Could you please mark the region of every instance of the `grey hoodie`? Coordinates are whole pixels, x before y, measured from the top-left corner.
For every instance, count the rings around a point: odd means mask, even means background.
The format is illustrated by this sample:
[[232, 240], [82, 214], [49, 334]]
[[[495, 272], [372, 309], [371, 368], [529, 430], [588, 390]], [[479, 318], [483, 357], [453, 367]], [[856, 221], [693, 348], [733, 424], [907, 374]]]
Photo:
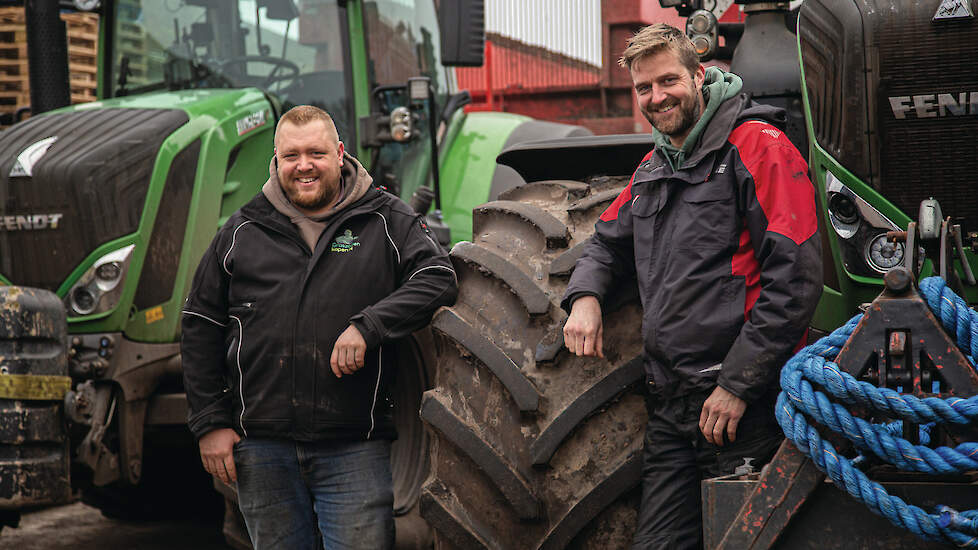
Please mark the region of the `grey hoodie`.
[[[311, 250], [315, 248], [319, 238], [326, 226], [326, 221], [337, 212], [341, 211], [361, 198], [371, 186], [372, 178], [358, 161], [349, 154], [344, 153], [344, 162], [341, 168], [340, 181], [340, 199], [325, 213], [312, 217], [303, 213], [289, 200], [281, 186], [277, 174], [275, 158], [270, 161], [269, 170], [269, 177], [262, 189], [263, 193], [277, 211], [288, 217], [291, 222], [297, 226], [303, 239]], [[353, 185], [348, 184], [352, 181]]]

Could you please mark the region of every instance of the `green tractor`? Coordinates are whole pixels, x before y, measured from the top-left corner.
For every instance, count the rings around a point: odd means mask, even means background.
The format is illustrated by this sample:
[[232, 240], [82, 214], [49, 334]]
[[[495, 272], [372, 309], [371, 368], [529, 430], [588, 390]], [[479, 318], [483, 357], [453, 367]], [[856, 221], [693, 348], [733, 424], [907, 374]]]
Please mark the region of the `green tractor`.
[[[113, 517], [160, 517], [193, 509], [220, 510], [221, 498], [199, 465], [195, 444], [185, 427], [187, 407], [183, 393], [179, 349], [180, 311], [198, 260], [221, 223], [258, 192], [266, 178], [277, 118], [295, 104], [314, 104], [331, 112], [345, 147], [369, 169], [376, 183], [428, 213], [429, 223], [444, 245], [471, 238], [472, 209], [523, 181], [511, 169], [496, 169], [495, 157], [505, 146], [528, 139], [590, 134], [586, 130], [502, 113], [464, 113], [469, 94], [456, 90], [452, 65], [481, 64], [484, 31], [482, 2], [433, 2], [429, 0], [117, 0], [100, 2], [98, 101], [44, 112], [51, 100], [35, 97], [34, 116], [0, 133], [0, 288], [3, 315], [0, 329], [0, 440], [6, 450], [0, 458], [0, 520], [15, 526], [20, 509], [67, 501], [72, 489], [79, 489], [83, 499]], [[430, 545], [431, 531], [416, 515], [421, 483], [427, 474], [428, 437], [417, 415], [421, 393], [431, 387], [434, 371], [428, 332], [403, 344], [404, 365], [396, 392], [400, 438], [393, 452], [398, 545], [418, 548]], [[31, 64], [65, 70], [68, 56], [51, 45], [65, 42], [54, 1], [28, 7], [28, 26], [43, 50], [31, 46]], [[56, 97], [59, 78], [48, 78], [36, 91]], [[230, 506], [231, 537], [242, 541]]]

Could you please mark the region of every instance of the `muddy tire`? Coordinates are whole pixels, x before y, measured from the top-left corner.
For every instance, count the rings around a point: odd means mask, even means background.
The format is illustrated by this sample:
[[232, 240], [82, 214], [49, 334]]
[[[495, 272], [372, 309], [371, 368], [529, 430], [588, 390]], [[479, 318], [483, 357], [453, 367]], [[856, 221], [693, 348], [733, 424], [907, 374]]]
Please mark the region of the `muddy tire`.
[[627, 178], [597, 177], [586, 182], [556, 181], [531, 183], [504, 193], [500, 199], [474, 209], [472, 242], [458, 243], [451, 256], [459, 277], [460, 293], [455, 306], [438, 311], [432, 323], [437, 370], [435, 387], [424, 395], [420, 413], [432, 435], [431, 472], [421, 492], [421, 513], [435, 531], [438, 549], [624, 548], [630, 545], [640, 493], [641, 453], [646, 415], [642, 393], [641, 310], [633, 282], [604, 306], [604, 359], [575, 357], [563, 349], [562, 327], [567, 315], [558, 306], [569, 275], [597, 218], [627, 182]]

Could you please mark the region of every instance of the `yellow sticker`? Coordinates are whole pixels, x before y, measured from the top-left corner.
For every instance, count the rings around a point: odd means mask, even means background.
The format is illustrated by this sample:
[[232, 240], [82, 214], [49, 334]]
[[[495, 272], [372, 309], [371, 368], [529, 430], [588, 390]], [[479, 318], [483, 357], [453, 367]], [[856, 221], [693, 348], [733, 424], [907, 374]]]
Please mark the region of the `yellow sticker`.
[[61, 400], [71, 387], [71, 380], [68, 376], [45, 375], [26, 375], [0, 374], [0, 398], [5, 399], [34, 400]]
[[145, 314], [146, 324], [151, 324], [158, 321], [164, 319], [164, 315], [163, 311], [162, 306], [158, 306], [153, 308], [146, 311]]

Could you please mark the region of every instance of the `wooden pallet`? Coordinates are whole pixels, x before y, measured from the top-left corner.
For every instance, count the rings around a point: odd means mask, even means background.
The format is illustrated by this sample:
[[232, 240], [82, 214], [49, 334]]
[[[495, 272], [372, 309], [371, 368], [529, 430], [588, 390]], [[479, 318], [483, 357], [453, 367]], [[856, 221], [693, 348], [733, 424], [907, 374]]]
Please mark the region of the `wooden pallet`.
[[[30, 90], [28, 68], [27, 41], [23, 8], [17, 7], [0, 8], [0, 113], [11, 113], [22, 107], [30, 106]], [[97, 97], [98, 14], [89, 13], [62, 13], [61, 18], [66, 23], [68, 47], [70, 99], [73, 104], [94, 101]]]

